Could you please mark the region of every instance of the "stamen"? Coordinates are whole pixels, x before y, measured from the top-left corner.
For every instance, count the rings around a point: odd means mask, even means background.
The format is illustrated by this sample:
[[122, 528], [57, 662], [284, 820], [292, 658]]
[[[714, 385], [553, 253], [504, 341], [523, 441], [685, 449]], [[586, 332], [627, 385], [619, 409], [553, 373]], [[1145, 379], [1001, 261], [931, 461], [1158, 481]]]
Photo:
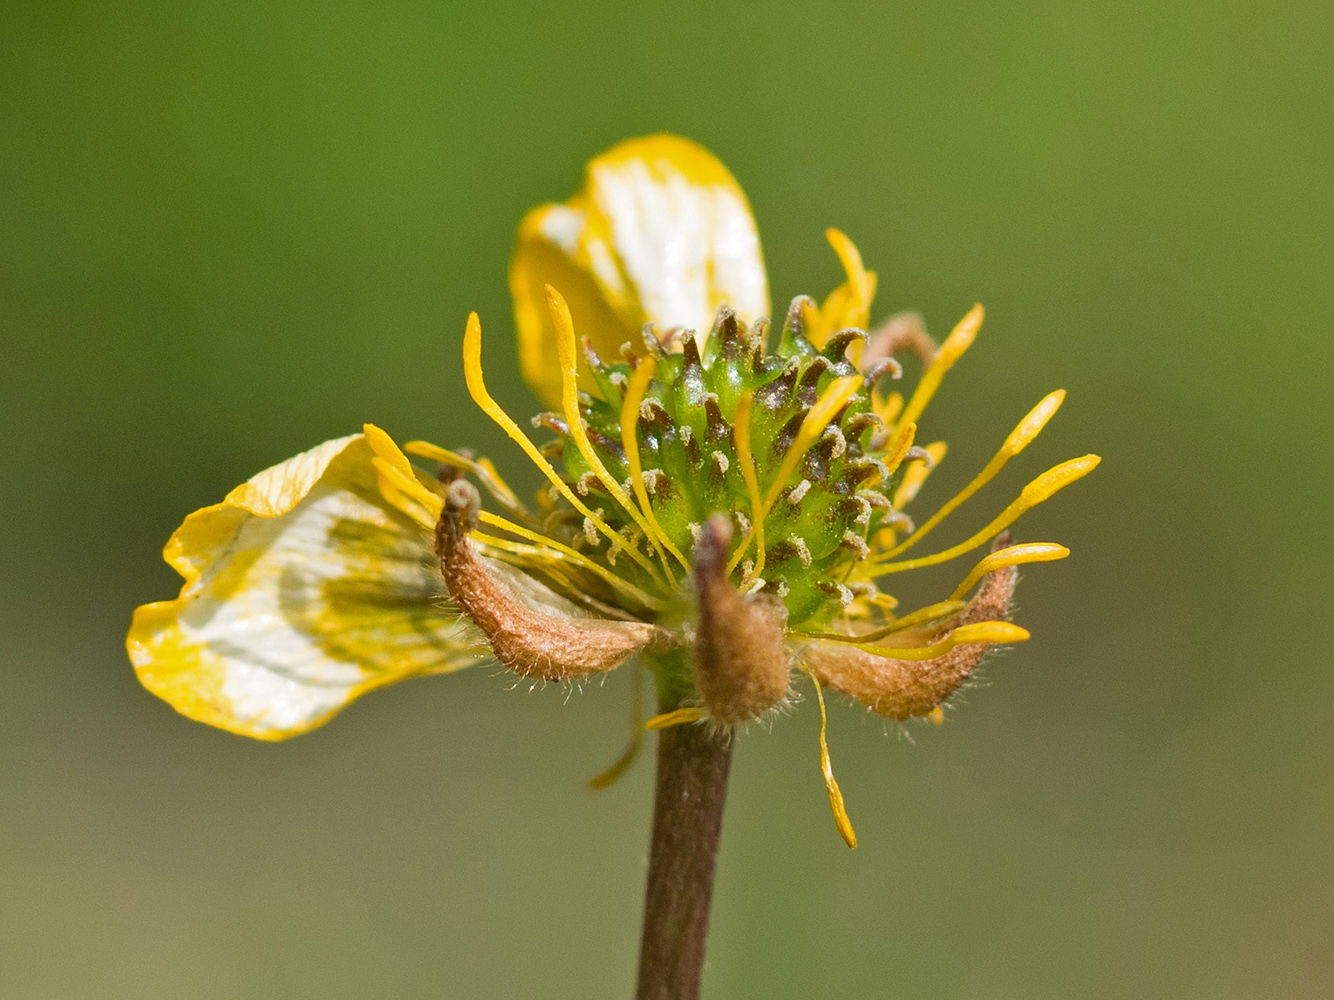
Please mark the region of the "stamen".
[[812, 670], [803, 664], [802, 668], [811, 679], [816, 692], [821, 714], [820, 738], [821, 768], [837, 830], [848, 847], [856, 849], [857, 843], [856, 835], [846, 811], [843, 796], [834, 776], [826, 739], [827, 723], [826, 711], [820, 682]]
[[[558, 291], [549, 284], [545, 288], [549, 311], [555, 331], [562, 378], [562, 404], [569, 426], [570, 434], [581, 454], [611, 495], [634, 520], [658, 553], [665, 560], [657, 536], [633, 501], [607, 469], [592, 447], [579, 405], [578, 375], [575, 332], [568, 306]], [[646, 567], [652, 571], [651, 564], [645, 562]], [[636, 554], [638, 549], [626, 549]]]
[[651, 608], [663, 608], [663, 603], [574, 549], [554, 540], [485, 510], [479, 510], [477, 515], [480, 522], [496, 527], [522, 538], [526, 538], [540, 547], [558, 554], [565, 560], [573, 562], [598, 576], [614, 588]]
[[826, 230], [826, 238], [838, 256], [847, 276], [848, 283], [853, 293], [855, 306], [850, 306], [844, 325], [854, 327], [865, 328], [869, 319], [869, 311], [875, 288], [875, 275], [866, 270], [860, 252], [853, 242], [839, 229], [831, 227]]
[[1025, 543], [997, 550], [982, 559], [978, 563], [954, 592], [951, 599], [957, 601], [964, 595], [983, 577], [994, 570], [1006, 567], [1037, 562], [1060, 560], [1069, 555], [1071, 550], [1058, 544], [1050, 543]]
[[632, 669], [631, 710], [631, 728], [629, 742], [622, 754], [603, 772], [588, 781], [589, 790], [601, 790], [611, 786], [625, 773], [638, 757], [643, 744], [643, 678], [645, 671], [641, 669]]
[[905, 471], [903, 478], [893, 497], [892, 506], [897, 509], [905, 506], [913, 500], [931, 473], [948, 451], [946, 442], [940, 441], [927, 445], [925, 449], [929, 457], [929, 461], [918, 461], [911, 463]]
[[[666, 535], [657, 520], [648, 496], [639, 454], [637, 427], [641, 404], [651, 380], [657, 369], [657, 361], [651, 356], [643, 359], [634, 370], [627, 386], [620, 415], [621, 439], [629, 472], [630, 482], [636, 497], [652, 529], [650, 537], [655, 538], [685, 569], [690, 565], [685, 557]], [[664, 557], [663, 565], [674, 587], [676, 582]]]
[[884, 478], [887, 486], [889, 478], [893, 476], [913, 445], [917, 425], [910, 423], [901, 429], [883, 460], [885, 468]]
[[980, 304], [974, 306], [956, 326], [939, 350], [922, 376], [907, 406], [899, 420], [899, 426], [916, 421], [938, 388], [944, 375], [971, 345], [983, 321], [984, 311]]
[[403, 444], [403, 452], [433, 461], [474, 474], [491, 495], [513, 512], [527, 514], [523, 504], [501, 477], [492, 462], [485, 458], [473, 460], [452, 451], [424, 441], [411, 441]]
[[1044, 501], [1066, 486], [1081, 478], [1096, 468], [1100, 461], [1097, 455], [1089, 455], [1060, 464], [1049, 470], [1025, 486], [1019, 497], [996, 518], [978, 533], [956, 546], [934, 555], [895, 563], [882, 564], [876, 567], [877, 574], [894, 573], [936, 564], [947, 561], [980, 546], [1010, 525], [1028, 510]]
[[756, 540], [757, 551], [754, 565], [746, 575], [748, 579], [756, 579], [763, 573], [766, 555], [763, 520], [764, 516], [759, 484], [751, 447], [751, 417], [753, 394], [749, 390], [743, 392], [738, 402], [734, 419], [734, 434], [738, 458], [751, 505], [751, 527], [746, 533], [746, 542], [739, 546], [728, 563], [726, 574], [730, 576], [742, 554], [752, 533]]
[[[1008, 436], [1002, 446], [979, 474], [961, 491], [944, 505], [914, 533], [886, 555], [893, 556], [905, 550], [919, 541], [958, 507], [994, 478], [1012, 458], [1021, 452], [1034, 440], [1060, 407], [1065, 397], [1065, 390], [1056, 390], [1048, 395], [1025, 416]], [[901, 506], [896, 495], [895, 506]]]
[[907, 615], [880, 629], [867, 633], [852, 635], [838, 633], [801, 631], [793, 633], [809, 638], [854, 644], [878, 641], [890, 635], [949, 617], [966, 607], [966, 603], [957, 598], [927, 606]]
[[701, 707], [685, 707], [666, 713], [653, 716], [645, 723], [644, 728], [648, 730], [659, 730], [669, 728], [677, 725], [698, 722], [706, 717], [705, 710]]
[[936, 658], [963, 644], [1008, 644], [1027, 640], [1031, 636], [1027, 630], [1008, 622], [994, 621], [964, 625], [955, 629], [939, 642], [926, 647], [889, 647], [867, 643], [854, 643], [856, 648], [880, 657], [899, 660], [927, 660]]
[[470, 394], [475, 403], [518, 444], [564, 498], [607, 538], [614, 549], [621, 549], [657, 579], [657, 574], [651, 562], [639, 552], [627, 546], [624, 539], [586, 506], [565, 483], [522, 430], [495, 401], [486, 389], [481, 364], [481, 327], [477, 312], [469, 314], [463, 346], [465, 380]]
[[[807, 324], [807, 339], [818, 349], [822, 349], [830, 335], [835, 331], [847, 327], [864, 328], [868, 323], [870, 306], [875, 293], [876, 277], [874, 273], [866, 271], [860, 254], [850, 239], [839, 230], [832, 228], [826, 230], [826, 237], [843, 265], [847, 279], [827, 296], [820, 308], [815, 321]], [[849, 360], [855, 365], [859, 364], [863, 344], [859, 342], [848, 354]]]

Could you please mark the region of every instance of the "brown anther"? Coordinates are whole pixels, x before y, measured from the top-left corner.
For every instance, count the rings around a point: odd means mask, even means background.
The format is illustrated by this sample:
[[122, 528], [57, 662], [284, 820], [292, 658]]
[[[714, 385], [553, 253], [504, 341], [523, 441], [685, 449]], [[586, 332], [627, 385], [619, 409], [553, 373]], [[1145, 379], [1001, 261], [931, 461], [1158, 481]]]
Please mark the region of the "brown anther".
[[694, 654], [694, 679], [708, 716], [723, 724], [736, 724], [757, 718], [786, 697], [789, 684], [789, 659], [783, 644], [788, 611], [780, 599], [764, 594], [743, 596], [730, 583], [727, 576], [727, 547], [732, 534], [728, 516], [714, 513], [702, 528], [694, 552], [693, 572], [698, 602], [698, 614]]
[[652, 624], [581, 617], [578, 610], [536, 582], [517, 574], [506, 580], [504, 567], [476, 555], [467, 536], [475, 528], [481, 499], [475, 487], [465, 480], [455, 480], [447, 489], [444, 508], [436, 530], [436, 549], [447, 587], [458, 606], [486, 636], [497, 658], [505, 667], [525, 676], [543, 680], [567, 680], [612, 669], [642, 649], [670, 642], [670, 634]]
[[[968, 680], [991, 644], [963, 644], [932, 660], [888, 659], [840, 642], [816, 641], [808, 648], [803, 658], [823, 684], [850, 696], [880, 715], [897, 720], [929, 715]], [[1018, 568], [1012, 566], [993, 571], [984, 580], [977, 594], [965, 609], [941, 623], [911, 633], [912, 645], [930, 645], [958, 626], [1008, 619]], [[896, 641], [904, 642], [906, 637], [896, 635]]]

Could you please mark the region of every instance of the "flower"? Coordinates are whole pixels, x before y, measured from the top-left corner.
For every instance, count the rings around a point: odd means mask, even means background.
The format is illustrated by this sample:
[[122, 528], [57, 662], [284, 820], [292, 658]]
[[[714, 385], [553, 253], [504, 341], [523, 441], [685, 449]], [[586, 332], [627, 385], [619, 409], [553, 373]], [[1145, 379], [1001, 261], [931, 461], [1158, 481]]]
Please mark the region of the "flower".
[[[538, 445], [489, 395], [481, 368], [481, 321], [470, 315], [462, 348], [470, 396], [535, 463], [549, 484], [530, 508], [508, 487], [490, 461], [417, 441], [400, 445], [373, 424], [268, 469], [186, 520], [168, 542], [164, 557], [186, 580], [177, 599], [138, 608], [126, 644], [142, 683], [189, 717], [260, 739], [282, 739], [315, 727], [368, 689], [489, 659], [536, 681], [576, 681], [640, 657], [656, 675], [662, 712], [647, 725], [742, 725], [789, 703], [797, 669], [812, 681], [821, 708], [821, 763], [839, 831], [855, 844], [825, 747], [824, 685], [891, 719], [941, 718], [941, 707], [991, 647], [1029, 637], [1007, 619], [1019, 564], [1063, 558], [1069, 550], [1051, 543], [1008, 544], [1008, 528], [1021, 514], [1096, 467], [1096, 455], [1069, 460], [1035, 478], [999, 515], [961, 543], [927, 556], [905, 556], [1036, 437], [1064, 400], [1054, 391], [1022, 419], [974, 481], [917, 526], [905, 511], [945, 452], [944, 443], [916, 444], [918, 423], [943, 377], [974, 340], [984, 315], [974, 306], [937, 349], [916, 315], [902, 313], [867, 331], [876, 279], [846, 235], [827, 231], [847, 278], [820, 303], [797, 297], [770, 349], [768, 288], [755, 225], [740, 186], [710, 153], [683, 138], [656, 136], [622, 143], [590, 162], [582, 191], [568, 202], [538, 207], [522, 221], [510, 271], [523, 375], [550, 410], [532, 421], [552, 436]], [[895, 574], [957, 558], [997, 540], [946, 599], [900, 616], [885, 587]], [[924, 367], [911, 395], [881, 389], [902, 373], [894, 354], [916, 352]]]

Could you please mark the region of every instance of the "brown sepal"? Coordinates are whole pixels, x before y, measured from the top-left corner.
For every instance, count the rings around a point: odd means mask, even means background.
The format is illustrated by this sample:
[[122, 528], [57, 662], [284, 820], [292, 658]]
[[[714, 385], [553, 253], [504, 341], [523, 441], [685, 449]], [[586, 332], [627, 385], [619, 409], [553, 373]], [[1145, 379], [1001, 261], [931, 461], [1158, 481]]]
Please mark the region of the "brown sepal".
[[790, 666], [784, 643], [787, 612], [782, 600], [768, 594], [741, 595], [726, 578], [727, 547], [731, 534], [730, 520], [724, 515], [715, 514], [706, 521], [695, 547], [693, 571], [698, 602], [698, 613], [694, 652], [694, 679], [709, 717], [725, 725], [754, 720], [782, 700], [788, 693]]
[[581, 617], [552, 593], [546, 603], [537, 599], [544, 589], [535, 581], [528, 581], [522, 590], [501, 576], [501, 570], [476, 554], [467, 536], [475, 526], [481, 499], [474, 485], [462, 479], [449, 483], [445, 505], [436, 532], [436, 547], [445, 581], [457, 605], [482, 630], [501, 664], [523, 676], [552, 681], [573, 679], [612, 669], [642, 649], [670, 642], [670, 633], [651, 624]]

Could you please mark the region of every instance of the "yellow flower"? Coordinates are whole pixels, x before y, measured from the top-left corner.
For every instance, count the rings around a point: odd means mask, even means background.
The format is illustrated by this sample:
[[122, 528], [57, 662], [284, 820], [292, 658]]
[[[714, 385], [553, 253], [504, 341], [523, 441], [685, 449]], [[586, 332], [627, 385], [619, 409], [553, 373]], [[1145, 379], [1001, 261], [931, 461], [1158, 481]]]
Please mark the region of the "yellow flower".
[[[820, 698], [822, 767], [840, 833], [855, 843], [825, 749], [823, 684], [889, 718], [940, 717], [941, 707], [993, 644], [1021, 642], [1029, 633], [1007, 621], [1018, 565], [1067, 556], [1053, 543], [1008, 544], [1008, 528], [1022, 513], [1094, 468], [1096, 455], [1067, 461], [1034, 479], [1008, 507], [963, 542], [928, 556], [904, 556], [1033, 440], [1064, 400], [1059, 390], [1038, 403], [969, 485], [918, 526], [904, 512], [946, 450], [943, 442], [916, 445], [918, 422], [946, 372], [973, 342], [983, 317], [975, 306], [938, 349], [914, 314], [899, 314], [867, 332], [876, 281], [850, 240], [835, 229], [827, 234], [847, 277], [821, 304], [800, 296], [788, 310], [777, 345], [770, 345], [768, 288], [756, 228], [741, 188], [712, 154], [682, 138], [659, 136], [624, 142], [590, 162], [582, 191], [565, 204], [538, 207], [522, 221], [510, 270], [522, 373], [549, 411], [533, 421], [554, 435], [538, 445], [488, 394], [480, 364], [481, 321], [468, 318], [462, 358], [469, 392], [548, 479], [533, 508], [521, 502], [489, 462], [416, 441], [400, 446], [377, 427], [324, 444], [255, 476], [216, 505], [193, 513], [170, 539], [164, 555], [186, 580], [178, 599], [138, 608], [127, 642], [142, 683], [186, 715], [248, 736], [278, 740], [313, 728], [371, 687], [489, 659], [534, 679], [566, 681], [611, 669], [637, 655], [654, 673], [663, 710], [648, 726], [745, 724], [789, 700], [794, 669], [806, 673]], [[903, 615], [884, 586], [897, 573], [954, 559], [996, 541], [946, 599]], [[908, 398], [880, 387], [902, 371], [893, 355], [908, 350], [922, 358], [922, 376]]]

